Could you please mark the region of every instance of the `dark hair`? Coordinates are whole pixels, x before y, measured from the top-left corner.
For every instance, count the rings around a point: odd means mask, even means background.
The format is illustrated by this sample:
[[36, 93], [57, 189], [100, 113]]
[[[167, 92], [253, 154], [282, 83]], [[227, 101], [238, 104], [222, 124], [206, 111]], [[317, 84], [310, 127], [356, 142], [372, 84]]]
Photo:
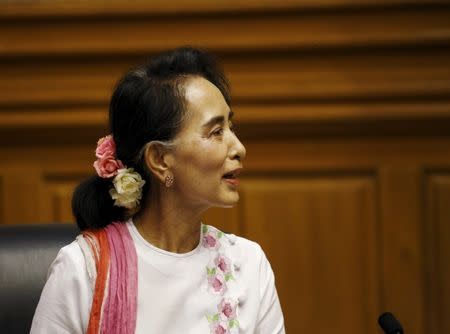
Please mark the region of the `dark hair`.
[[[116, 144], [117, 159], [121, 160], [127, 167], [136, 169], [146, 181], [141, 202], [144, 203], [151, 186], [151, 176], [141, 156], [141, 152], [146, 143], [156, 140], [165, 142], [173, 139], [180, 129], [187, 111], [185, 103], [183, 84], [187, 78], [194, 76], [200, 76], [211, 82], [220, 90], [228, 104], [230, 103], [229, 85], [222, 71], [218, 66], [213, 56], [205, 51], [190, 47], [182, 47], [159, 54], [151, 58], [148, 63], [130, 71], [119, 81], [114, 91], [110, 102], [109, 115], [110, 129]], [[72, 210], [80, 230], [103, 227], [114, 221], [121, 221], [127, 219], [130, 214], [125, 208], [114, 206], [113, 201], [109, 194], [109, 189], [113, 187], [111, 179], [103, 179], [96, 175], [85, 180], [75, 189], [72, 200]]]

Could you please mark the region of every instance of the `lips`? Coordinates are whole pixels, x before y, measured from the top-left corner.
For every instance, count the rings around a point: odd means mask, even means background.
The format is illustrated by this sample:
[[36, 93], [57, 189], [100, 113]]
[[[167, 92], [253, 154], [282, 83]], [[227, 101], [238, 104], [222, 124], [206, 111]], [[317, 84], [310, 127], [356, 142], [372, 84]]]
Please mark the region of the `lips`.
[[228, 172], [223, 175], [223, 178], [228, 179], [237, 179], [242, 169], [243, 168], [238, 168], [233, 170], [232, 170]]
[[238, 186], [240, 182], [238, 178], [239, 175], [242, 169], [243, 168], [238, 168], [233, 170], [232, 170], [224, 174], [222, 178], [225, 182], [234, 187], [236, 187]]

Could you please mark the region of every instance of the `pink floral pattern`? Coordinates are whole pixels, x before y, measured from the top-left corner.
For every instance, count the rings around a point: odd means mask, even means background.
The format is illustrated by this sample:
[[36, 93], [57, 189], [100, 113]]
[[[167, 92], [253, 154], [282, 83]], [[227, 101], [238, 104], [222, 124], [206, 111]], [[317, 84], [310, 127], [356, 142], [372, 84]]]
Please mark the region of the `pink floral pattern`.
[[222, 254], [218, 254], [214, 261], [215, 264], [219, 270], [226, 275], [231, 273], [231, 261], [226, 256]]
[[225, 321], [235, 319], [236, 317], [236, 311], [238, 303], [236, 301], [229, 298], [224, 298], [218, 306], [218, 308], [219, 314], [221, 319]]
[[219, 295], [222, 297], [220, 302], [217, 306], [217, 313], [210, 315], [206, 315], [210, 328], [210, 333], [215, 334], [224, 334], [237, 333], [239, 330], [239, 324], [237, 317], [238, 301], [225, 295], [228, 291], [228, 282], [235, 279], [233, 275], [233, 267], [231, 259], [224, 254], [220, 240], [223, 236], [223, 232], [203, 224], [202, 234], [203, 232], [202, 242], [202, 246], [213, 252], [210, 265], [206, 266], [206, 270], [208, 287], [208, 291], [215, 295]]
[[209, 249], [211, 249], [216, 250], [220, 248], [221, 244], [217, 236], [210, 232], [208, 232], [202, 237], [203, 246]]
[[219, 321], [221, 322], [214, 322], [210, 324], [211, 333], [216, 334], [228, 334], [229, 332], [228, 326], [226, 322], [225, 322]]
[[216, 273], [208, 276], [208, 283], [209, 291], [215, 294], [219, 294], [222, 295], [227, 291], [227, 287], [226, 283], [225, 278], [222, 273]]

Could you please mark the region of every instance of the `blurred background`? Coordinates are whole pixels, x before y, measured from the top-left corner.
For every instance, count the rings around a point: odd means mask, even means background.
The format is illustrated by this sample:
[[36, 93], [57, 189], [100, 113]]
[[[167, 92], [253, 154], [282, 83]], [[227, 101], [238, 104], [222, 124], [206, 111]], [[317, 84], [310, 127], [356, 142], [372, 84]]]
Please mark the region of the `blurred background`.
[[73, 223], [70, 205], [73, 188], [83, 178], [92, 174], [96, 139], [107, 134], [107, 107], [114, 84], [126, 70], [162, 50], [188, 44], [208, 49], [219, 57], [231, 82], [238, 132], [247, 149], [240, 204], [230, 210], [210, 210], [204, 222], [260, 242], [273, 266], [288, 333], [342, 334], [353, 333], [380, 334], [376, 320], [381, 311], [394, 311], [408, 333], [450, 333], [450, 140], [450, 2], [429, 0], [257, 0], [124, 1], [3, 1], [0, 5], [0, 224]]

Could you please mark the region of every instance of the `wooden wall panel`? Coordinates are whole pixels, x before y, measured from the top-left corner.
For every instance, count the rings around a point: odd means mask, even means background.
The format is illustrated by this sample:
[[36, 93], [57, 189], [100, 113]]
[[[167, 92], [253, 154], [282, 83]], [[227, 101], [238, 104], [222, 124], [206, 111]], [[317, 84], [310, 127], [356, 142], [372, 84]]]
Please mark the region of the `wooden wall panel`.
[[33, 19], [23, 25], [17, 17], [2, 20], [0, 25], [2, 54], [7, 56], [44, 54], [49, 55], [77, 55], [114, 53], [123, 54], [157, 51], [185, 44], [198, 44], [206, 47], [224, 50], [260, 50], [268, 47], [278, 49], [346, 46], [397, 45], [418, 42], [427, 43], [446, 42], [449, 34], [448, 13], [439, 7], [421, 7], [420, 10], [401, 7], [386, 10], [381, 5], [378, 9], [366, 10], [332, 11], [296, 11], [279, 13], [275, 12], [231, 15], [149, 17], [130, 16], [99, 18], [85, 17], [81, 20], [68, 18], [51, 20]]
[[287, 331], [291, 333], [304, 333], [315, 327], [315, 333], [345, 333], [351, 324], [352, 331], [356, 333], [376, 333], [373, 323], [378, 311], [378, 271], [376, 211], [376, 181], [371, 175], [363, 176], [324, 176], [257, 177], [246, 180], [243, 189], [243, 198], [240, 204], [243, 228], [246, 236], [259, 241], [267, 254], [277, 275], [276, 280], [280, 298], [285, 308], [285, 315], [288, 320]]
[[5, 202], [5, 195], [6, 197], [4, 186], [4, 176], [2, 175], [0, 175], [0, 222], [3, 223], [5, 222], [5, 218], [4, 216], [5, 210], [4, 206]]
[[34, 165], [17, 165], [13, 166], [7, 166], [2, 169], [1, 173], [3, 193], [2, 213], [3, 223], [14, 222], [21, 223], [43, 222], [43, 217], [41, 214], [43, 199], [40, 195], [41, 191], [40, 172], [38, 166]]
[[[196, 13], [217, 14], [233, 14], [241, 12], [271, 12], [291, 10], [324, 9], [343, 9], [347, 10], [357, 8], [371, 9], [381, 7], [418, 6], [423, 5], [424, 0], [286, 0], [282, 1], [274, 0], [249, 0], [244, 2], [237, 0], [217, 0], [213, 2], [207, 0], [175, 1], [169, 3], [163, 0], [155, 0], [151, 2], [144, 0], [135, 0], [131, 6], [119, 0], [112, 0], [106, 4], [98, 1], [92, 2], [67, 1], [63, 2], [48, 1], [30, 2], [9, 2], [4, 5], [0, 14], [1, 18], [38, 18], [94, 16], [103, 17], [136, 15], [140, 16], [159, 15], [182, 15]], [[427, 0], [428, 5], [446, 4], [448, 0]]]
[[[0, 151], [3, 158], [0, 162], [0, 177], [2, 181], [2, 223], [8, 224], [19, 223], [39, 223], [61, 221], [74, 221], [69, 215], [71, 205], [70, 200], [74, 185], [86, 176], [92, 174], [92, 160], [94, 148], [88, 147], [73, 146], [72, 139], [62, 139], [49, 146], [45, 145], [36, 138], [29, 138], [21, 144], [17, 140], [6, 147], [0, 147]], [[60, 210], [56, 205], [61, 202]]]
[[161, 50], [179, 45], [192, 44], [207, 48], [219, 56], [230, 79], [238, 129], [248, 153], [242, 178], [242, 200], [234, 209], [214, 209], [205, 214], [204, 221], [230, 232], [247, 236], [261, 243], [275, 270], [288, 332], [376, 333], [375, 317], [380, 311], [390, 310], [397, 314], [408, 333], [446, 333], [450, 326], [445, 317], [449, 310], [448, 244], [450, 144], [450, 3], [446, 0], [270, 0], [237, 2], [222, 0], [128, 2], [116, 0], [107, 3], [59, 1], [15, 2], [0, 4], [0, 223], [30, 223], [72, 220], [70, 213], [71, 194], [77, 182], [91, 173], [96, 140], [107, 133], [107, 108], [113, 86], [123, 71]]
[[89, 175], [81, 175], [77, 174], [73, 175], [67, 174], [60, 174], [56, 175], [44, 175], [43, 186], [44, 191], [43, 195], [46, 200], [48, 207], [46, 211], [48, 215], [47, 221], [71, 223], [74, 223], [71, 206], [71, 200], [73, 191], [80, 181], [80, 179], [83, 179]]
[[427, 195], [426, 202], [427, 239], [427, 272], [429, 295], [427, 313], [430, 319], [429, 326], [432, 330], [432, 333], [445, 333], [450, 332], [450, 320], [448, 316], [450, 312], [450, 224], [450, 169], [445, 170], [433, 170], [428, 173], [425, 179], [426, 195]]
[[427, 329], [424, 314], [424, 308], [426, 296], [425, 285], [425, 278], [423, 274], [424, 262], [424, 251], [422, 213], [421, 168], [415, 164], [407, 163], [392, 162], [380, 168], [380, 205], [379, 212], [381, 225], [382, 273], [382, 280], [383, 292], [381, 296], [383, 308], [390, 309], [404, 322], [405, 332], [413, 332], [426, 333]]
[[[264, 101], [274, 101], [280, 103], [294, 101], [324, 102], [339, 99], [355, 100], [368, 99], [382, 100], [412, 96], [416, 98], [441, 98], [450, 94], [450, 70], [447, 62], [450, 57], [450, 47], [440, 50], [422, 51], [412, 54], [409, 50], [378, 54], [349, 51], [344, 54], [320, 53], [305, 54], [294, 50], [289, 53], [264, 54], [255, 52], [223, 56], [223, 62], [233, 88], [233, 97], [236, 102], [254, 103]], [[106, 104], [110, 96], [114, 84], [123, 72], [143, 59], [136, 57], [119, 58], [104, 56], [72, 61], [59, 61], [55, 63], [53, 58], [27, 62], [18, 60], [1, 63], [0, 89], [5, 93], [0, 95], [0, 105], [5, 105], [5, 111], [16, 106], [37, 105], [79, 105]]]
[[237, 235], [241, 235], [242, 231], [241, 222], [239, 214], [239, 206], [236, 206], [232, 208], [213, 208], [209, 210], [204, 214], [203, 219], [203, 223], [216, 226], [218, 228], [222, 231], [229, 233], [232, 233]]

